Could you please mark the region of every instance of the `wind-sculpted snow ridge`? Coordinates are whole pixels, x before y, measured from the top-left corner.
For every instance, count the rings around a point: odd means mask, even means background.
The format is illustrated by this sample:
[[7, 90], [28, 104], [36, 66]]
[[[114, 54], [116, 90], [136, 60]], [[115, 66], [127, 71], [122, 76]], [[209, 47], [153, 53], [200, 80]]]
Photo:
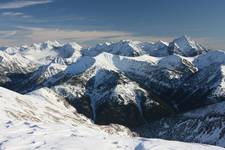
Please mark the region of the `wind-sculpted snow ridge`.
[[[15, 47], [2, 47], [0, 53], [0, 66], [1, 74], [0, 85], [17, 92], [24, 94], [35, 92], [46, 88], [60, 97], [76, 109], [76, 113], [83, 114], [97, 124], [102, 125], [108, 125], [112, 123], [124, 125], [135, 131], [137, 127], [144, 125], [149, 124], [150, 128], [145, 128], [146, 134], [139, 133], [144, 136], [151, 132], [153, 126], [158, 128], [154, 131], [161, 129], [161, 124], [156, 122], [169, 119], [170, 126], [177, 125], [177, 130], [164, 128], [166, 135], [155, 133], [151, 137], [161, 137], [174, 140], [178, 139], [184, 141], [214, 144], [223, 146], [219, 138], [214, 139], [210, 136], [211, 132], [206, 131], [204, 138], [200, 138], [204, 130], [199, 131], [195, 133], [187, 126], [185, 132], [188, 136], [181, 135], [181, 130], [176, 122], [182, 120], [190, 120], [194, 124], [200, 121], [196, 119], [191, 119], [181, 114], [198, 108], [202, 109], [209, 105], [220, 105], [225, 99], [225, 52], [221, 50], [208, 50], [188, 37], [184, 36], [174, 40], [169, 43], [161, 41], [154, 43], [127, 40], [123, 40], [118, 42], [109, 42], [88, 48], [84, 48], [76, 43], [68, 43], [64, 44], [49, 41], [29, 46]], [[218, 130], [224, 131], [225, 127], [221, 125]], [[172, 130], [176, 135], [180, 135], [183, 137], [172, 136]], [[198, 123], [200, 127], [204, 128], [202, 124]], [[196, 138], [189, 137], [194, 135]], [[208, 113], [206, 117], [211, 116]], [[214, 131], [212, 134], [218, 134]]]

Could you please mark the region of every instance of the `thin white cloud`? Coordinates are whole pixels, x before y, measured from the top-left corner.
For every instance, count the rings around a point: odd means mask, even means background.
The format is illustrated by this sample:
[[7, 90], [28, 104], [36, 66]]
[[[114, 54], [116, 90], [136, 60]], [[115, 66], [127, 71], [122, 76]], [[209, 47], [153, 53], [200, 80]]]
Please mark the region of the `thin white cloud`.
[[12, 45], [17, 44], [10, 38], [16, 35], [17, 31], [9, 31], [5, 30], [7, 31], [1, 31], [0, 29], [0, 47], [3, 46], [4, 46]]
[[27, 18], [31, 18], [32, 16], [24, 14], [25, 13], [19, 12], [4, 12], [0, 15], [8, 17], [18, 17]]
[[3, 38], [4, 36], [4, 38], [16, 35], [17, 31], [0, 31], [0, 38]]
[[30, 27], [26, 27], [20, 26], [18, 27], [17, 27], [20, 32], [26, 32], [24, 39], [26, 39], [30, 42], [40, 42], [48, 40], [57, 40], [62, 41], [73, 40], [79, 42], [87, 41], [91, 40], [95, 40], [104, 38], [113, 37], [122, 37], [131, 36], [131, 33], [126, 32], [114, 31], [89, 31], [71, 30], [56, 29], [46, 28]]
[[0, 38], [0, 47], [3, 46], [9, 46], [15, 44], [17, 44], [12, 41], [7, 39]]
[[59, 40], [63, 41], [68, 40], [73, 40], [78, 42], [82, 42], [95, 40], [110, 41], [116, 41], [124, 39], [134, 40], [147, 41], [156, 42], [160, 40], [167, 41], [171, 41], [175, 38], [174, 37], [150, 36], [137, 36], [132, 33], [128, 32], [116, 31], [90, 31], [70, 30], [57, 29], [47, 28], [31, 27], [21, 26], [17, 26], [18, 29], [21, 30], [28, 32], [26, 38], [30, 39], [32, 41], [37, 41], [39, 42], [47, 40]]
[[[151, 42], [155, 42], [161, 40], [169, 42], [175, 38], [177, 37], [165, 36], [137, 36], [132, 33], [119, 31], [88, 31], [72, 30], [48, 28], [18, 26], [16, 30], [14, 31], [0, 31], [0, 46], [7, 45], [21, 45], [26, 44], [37, 43], [42, 42], [48, 40], [56, 40], [64, 42], [71, 42], [73, 41], [82, 44], [92, 43], [93, 44], [97, 42], [112, 41], [117, 41], [125, 39], [145, 41]], [[199, 42], [205, 46], [208, 47], [215, 49], [225, 49], [225, 45], [223, 41], [224, 40], [214, 38], [206, 37], [195, 37], [192, 39]]]
[[225, 50], [225, 44], [224, 39], [212, 37], [201, 37], [203, 38], [198, 38], [198, 41], [204, 46], [210, 49]]
[[3, 3], [0, 3], [0, 9], [14, 9], [27, 7], [37, 5], [45, 4], [53, 2], [52, 0], [15, 0], [15, 1]]

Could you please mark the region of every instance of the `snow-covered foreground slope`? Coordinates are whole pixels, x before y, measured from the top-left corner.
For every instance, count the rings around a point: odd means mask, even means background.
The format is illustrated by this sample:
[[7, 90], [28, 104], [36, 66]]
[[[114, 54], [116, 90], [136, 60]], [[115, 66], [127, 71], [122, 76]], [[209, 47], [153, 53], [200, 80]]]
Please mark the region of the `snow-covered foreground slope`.
[[88, 121], [88, 119], [77, 114], [73, 108], [68, 107], [62, 99], [49, 89], [41, 89], [27, 95], [22, 95], [0, 87], [0, 115], [1, 113], [0, 122], [0, 150], [19, 150], [44, 149], [42, 150], [53, 149], [67, 150], [76, 149], [107, 149], [111, 150], [114, 149], [129, 150], [133, 149], [142, 150], [148, 149], [155, 150], [172, 149], [177, 150], [181, 149], [186, 150], [198, 149], [199, 150], [221, 150], [224, 148], [197, 144], [191, 144], [172, 141], [168, 141], [156, 139], [149, 139], [145, 138], [131, 137], [127, 129], [123, 127], [115, 125], [109, 126], [97, 126]]
[[[6, 125], [9, 123], [11, 124], [19, 122], [23, 122], [27, 123], [32, 122], [47, 124], [57, 124], [77, 126], [80, 125], [89, 128], [94, 128], [96, 131], [107, 130], [107, 126], [97, 126], [93, 124], [90, 120], [83, 116], [77, 113], [75, 109], [69, 105], [65, 99], [61, 97], [51, 90], [47, 88], [40, 89], [31, 93], [24, 95], [14, 92], [4, 88], [0, 87], [0, 100], [1, 106], [0, 104], [1, 118], [0, 118], [2, 125]], [[120, 133], [121, 129], [121, 135], [127, 135], [131, 134], [127, 129], [123, 127], [118, 125], [119, 126], [112, 126], [110, 133]]]
[[169, 141], [157, 139], [137, 138], [125, 137], [123, 136], [109, 135], [105, 133], [97, 132], [95, 130], [88, 128], [77, 126], [62, 125], [56, 124], [57, 125], [49, 124], [51, 125], [32, 123], [18, 123], [16, 124], [8, 122], [6, 125], [7, 127], [1, 127], [0, 144], [0, 149], [3, 150], [34, 150], [32, 149], [48, 150], [52, 149], [57, 150], [223, 150], [224, 148], [217, 147], [213, 146], [203, 145], [191, 143], [185, 143], [173, 141]]

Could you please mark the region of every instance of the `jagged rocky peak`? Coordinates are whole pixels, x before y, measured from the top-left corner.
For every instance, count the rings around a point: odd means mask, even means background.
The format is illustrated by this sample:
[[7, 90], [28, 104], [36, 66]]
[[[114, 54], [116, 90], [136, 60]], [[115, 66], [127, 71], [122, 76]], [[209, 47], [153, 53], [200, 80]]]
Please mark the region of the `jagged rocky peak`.
[[83, 52], [84, 55], [95, 56], [103, 52], [107, 52], [112, 54], [124, 56], [133, 56], [131, 57], [139, 56], [145, 54], [146, 54], [157, 57], [163, 57], [174, 54], [178, 54], [183, 56], [190, 57], [195, 56], [207, 51], [207, 49], [202, 46], [198, 43], [193, 40], [189, 37], [184, 35], [184, 36], [177, 38], [170, 43], [162, 41], [159, 41], [155, 43], [144, 42], [138, 41], [126, 40], [122, 40], [118, 42], [117, 42], [98, 44], [94, 47], [91, 47], [83, 51], [84, 53]]
[[139, 44], [142, 42], [136, 41], [127, 40], [123, 40], [117, 43], [113, 43], [110, 48], [111, 51], [113, 51], [113, 53], [117, 55], [130, 56], [138, 56], [142, 54], [142, 49], [141, 49]]
[[3, 51], [11, 55], [13, 55], [17, 53], [18, 48], [16, 47], [2, 47], [1, 46], [0, 51]]
[[59, 57], [54, 58], [51, 62], [52, 63], [64, 65], [67, 64], [67, 60], [65, 58]]
[[202, 47], [200, 44], [193, 40], [189, 37], [185, 35], [180, 37], [173, 40], [174, 41], [169, 44], [169, 50], [170, 54], [173, 53], [179, 54], [183, 56], [190, 57], [198, 55], [208, 50], [205, 49], [207, 48]]
[[94, 47], [91, 47], [85, 50], [84, 51], [84, 55], [95, 56], [103, 52], [107, 52], [112, 54], [124, 56], [138, 56], [143, 54], [142, 49], [140, 44], [143, 42], [137, 41], [126, 40], [122, 40], [118, 42], [113, 42], [111, 43], [107, 42], [102, 44], [98, 44]]
[[106, 51], [107, 47], [108, 47], [113, 43], [109, 42], [104, 42], [106, 43], [99, 43], [95, 46], [86, 48], [87, 49], [82, 49], [82, 55], [92, 56], [96, 56], [102, 52]]
[[10, 73], [7, 71], [11, 70], [9, 71], [12, 72], [10, 71], [15, 72], [17, 71], [21, 73], [26, 70], [28, 71], [26, 72], [30, 72], [28, 70], [32, 69], [31, 70], [35, 69], [35, 67], [37, 67], [35, 63], [31, 62], [30, 60], [25, 58], [21, 55], [16, 53], [16, 54], [11, 55], [4, 51], [0, 51], [0, 69], [2, 72], [3, 73]]
[[80, 52], [82, 48], [83, 47], [78, 44], [74, 42], [70, 42], [72, 43], [66, 43], [62, 46], [57, 49], [57, 51], [61, 57], [66, 58], [75, 57], [79, 57], [81, 54], [81, 52]]
[[161, 40], [155, 43], [154, 44], [157, 50], [158, 49], [159, 49], [170, 45], [169, 44], [168, 42], [162, 41]]
[[81, 48], [83, 47], [75, 42], [68, 42], [70, 43], [65, 43], [62, 47], [66, 48], [64, 49], [70, 49], [79, 50], [83, 49]]
[[160, 41], [154, 43], [150, 43], [146, 42], [141, 43], [141, 47], [142, 47], [144, 53], [152, 56], [158, 57], [162, 57], [167, 56], [169, 55], [168, 51], [168, 47], [169, 43], [165, 42], [160, 40]]
[[45, 41], [45, 42], [38, 44], [38, 46], [40, 49], [41, 50], [49, 49], [53, 49], [61, 46], [61, 44], [57, 41]]
[[31, 50], [45, 51], [48, 50], [55, 50], [59, 48], [68, 49], [68, 50], [73, 49], [80, 50], [82, 47], [78, 44], [74, 42], [67, 43], [63, 43], [63, 44], [57, 41], [43, 41], [45, 42], [37, 43], [39, 44], [35, 43], [31, 44], [30, 46], [26, 45], [24, 45], [20, 47], [19, 48], [20, 51]]

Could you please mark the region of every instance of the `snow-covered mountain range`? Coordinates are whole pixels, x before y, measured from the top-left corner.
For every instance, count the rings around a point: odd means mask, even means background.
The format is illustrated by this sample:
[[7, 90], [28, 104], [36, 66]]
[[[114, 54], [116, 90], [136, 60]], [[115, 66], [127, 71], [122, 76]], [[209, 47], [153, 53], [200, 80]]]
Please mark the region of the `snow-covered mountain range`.
[[[49, 41], [29, 46], [13, 47], [0, 47], [0, 86], [5, 87], [0, 89], [1, 130], [5, 133], [0, 138], [0, 149], [9, 148], [13, 145], [16, 145], [16, 141], [26, 137], [26, 142], [20, 145], [25, 149], [39, 148], [44, 149], [57, 143], [61, 146], [69, 145], [69, 150], [73, 140], [77, 140], [76, 145], [83, 138], [90, 140], [95, 136], [103, 138], [95, 141], [97, 143], [105, 143], [105, 149], [135, 149], [154, 148], [154, 145], [165, 144], [160, 149], [182, 149], [213, 149], [218, 147], [209, 147], [201, 145], [191, 145], [180, 143], [140, 138], [130, 139], [117, 137], [121, 135], [126, 136], [139, 135], [144, 137], [159, 138], [216, 145], [225, 147], [225, 111], [223, 111], [225, 96], [225, 52], [221, 50], [209, 50], [187, 36], [182, 36], [169, 43], [162, 41], [151, 43], [138, 41], [124, 40], [117, 42], [108, 42], [88, 48], [84, 48], [76, 43], [62, 43]], [[57, 130], [61, 127], [65, 134], [55, 134], [56, 140], [50, 139], [52, 130]], [[47, 137], [38, 141], [32, 140], [45, 133]], [[90, 148], [88, 144], [78, 148]], [[20, 129], [22, 130], [17, 134], [11, 134]], [[115, 140], [117, 144], [109, 143]], [[98, 126], [100, 125], [111, 125], [109, 126]], [[120, 145], [119, 139], [123, 141]], [[32, 132], [29, 136], [28, 131]]]

